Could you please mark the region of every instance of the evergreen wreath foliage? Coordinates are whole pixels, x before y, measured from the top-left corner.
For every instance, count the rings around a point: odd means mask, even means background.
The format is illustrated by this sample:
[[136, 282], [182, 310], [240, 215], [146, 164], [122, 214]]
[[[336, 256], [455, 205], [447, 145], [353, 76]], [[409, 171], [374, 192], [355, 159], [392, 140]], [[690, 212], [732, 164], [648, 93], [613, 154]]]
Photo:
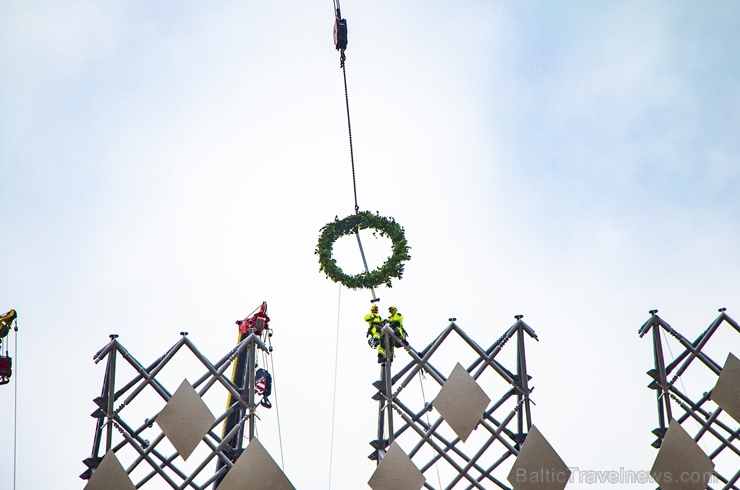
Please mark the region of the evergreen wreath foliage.
[[[335, 282], [339, 282], [351, 289], [368, 289], [384, 284], [388, 287], [392, 287], [391, 278], [401, 279], [404, 268], [404, 262], [410, 260], [409, 249], [405, 236], [404, 229], [391, 217], [387, 218], [367, 211], [360, 211], [341, 220], [336, 219], [322, 228], [315, 252], [319, 257], [320, 271], [324, 272], [328, 278]], [[380, 267], [368, 272], [364, 272], [354, 275], [345, 274], [333, 258], [333, 244], [341, 237], [367, 228], [375, 230], [392, 241], [392, 254]]]

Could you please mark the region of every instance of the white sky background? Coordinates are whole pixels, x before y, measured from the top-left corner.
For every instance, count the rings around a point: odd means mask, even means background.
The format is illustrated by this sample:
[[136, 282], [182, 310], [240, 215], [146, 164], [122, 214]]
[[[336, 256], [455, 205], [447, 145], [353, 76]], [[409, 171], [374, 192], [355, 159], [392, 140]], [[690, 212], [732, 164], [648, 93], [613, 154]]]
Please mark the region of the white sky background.
[[[341, 290], [319, 272], [314, 250], [321, 226], [354, 210], [341, 69], [332, 42], [332, 2], [128, 2], [121, 4], [4, 1], [0, 6], [0, 218], [2, 224], [0, 310], [19, 311], [15, 379], [18, 392], [17, 489], [77, 489], [93, 439], [92, 399], [100, 393], [104, 371], [91, 360], [113, 332], [143, 365], [157, 359], [184, 331], [214, 361], [234, 345], [237, 320], [266, 300], [272, 320], [275, 370], [286, 473], [298, 489], [329, 488], [329, 454], [333, 454], [331, 488], [364, 488], [375, 466], [366, 457], [375, 434], [377, 404], [370, 399], [378, 368], [364, 338], [369, 292]], [[393, 302], [404, 315], [412, 344], [422, 347], [435, 338], [451, 317], [483, 347], [492, 344], [522, 313], [541, 341], [528, 344], [528, 366], [533, 378], [534, 422], [569, 465], [598, 470], [649, 470], [657, 453], [650, 445], [658, 418], [645, 371], [652, 366], [651, 342], [636, 335], [651, 308], [692, 340], [725, 308], [738, 316], [740, 138], [740, 6], [734, 2], [559, 2], [345, 2], [341, 5], [350, 29], [347, 68], [360, 208], [392, 216], [405, 227], [412, 254], [403, 279], [380, 293], [383, 309]], [[0, 488], [11, 488], [14, 384], [1, 388]], [[274, 411], [259, 426], [260, 438], [279, 463]], [[337, 325], [339, 332], [337, 412], [332, 420], [332, 393]], [[360, 271], [359, 253], [350, 247], [340, 262], [349, 271]], [[385, 260], [386, 251], [369, 243], [371, 267]], [[699, 395], [707, 386], [685, 387]]]

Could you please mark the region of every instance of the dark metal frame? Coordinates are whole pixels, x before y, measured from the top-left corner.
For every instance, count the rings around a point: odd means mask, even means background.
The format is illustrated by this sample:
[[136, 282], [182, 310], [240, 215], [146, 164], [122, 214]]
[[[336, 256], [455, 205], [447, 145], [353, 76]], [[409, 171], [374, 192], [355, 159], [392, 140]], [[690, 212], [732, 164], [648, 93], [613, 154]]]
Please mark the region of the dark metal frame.
[[[505, 490], [512, 489], [493, 473], [500, 472], [503, 464], [511, 456], [516, 457], [529, 429], [532, 425], [529, 376], [527, 371], [525, 349], [525, 333], [531, 338], [538, 340], [534, 330], [523, 321], [521, 315], [517, 315], [515, 323], [487, 349], [483, 349], [456, 324], [454, 317], [438, 337], [424, 349], [418, 352], [411, 348], [406, 349], [412, 360], [392, 376], [392, 362], [386, 362], [381, 369], [381, 379], [373, 384], [378, 391], [373, 398], [379, 401], [377, 439], [370, 443], [374, 450], [368, 457], [379, 463], [390, 445], [399, 437], [416, 439], [407, 456], [422, 463], [416, 465], [427, 478], [424, 488], [434, 489], [427, 473], [439, 461], [444, 461], [457, 473], [444, 488], [450, 489], [459, 484], [466, 484], [465, 488], [490, 489], [489, 483]], [[447, 379], [431, 362], [433, 356], [453, 334], [459, 336], [472, 350], [477, 357], [465, 370], [477, 381], [486, 370], [492, 370], [511, 386], [497, 401], [492, 401], [484, 412], [478, 427], [488, 432], [487, 439], [478, 452], [471, 456], [466, 455], [460, 447], [461, 443], [459, 438], [448, 440], [438, 430], [443, 420], [440, 416], [433, 423], [426, 423], [423, 419], [426, 413], [432, 411], [433, 401], [415, 410], [401, 400], [401, 394], [413, 379], [425, 373], [442, 387]], [[516, 338], [517, 360], [513, 373], [495, 359], [507, 343]], [[480, 462], [484, 454], [497, 448], [504, 451], [501, 456], [486, 467], [481, 466]], [[434, 455], [429, 461], [422, 457], [420, 449], [425, 446], [433, 447]], [[387, 325], [382, 332], [387, 341], [399, 340]], [[394, 412], [403, 422], [398, 429], [394, 429]], [[517, 401], [505, 412], [507, 403], [513, 399]], [[502, 417], [496, 414], [504, 413]]]
[[[720, 417], [723, 410], [711, 401], [711, 395], [716, 381], [695, 401], [677, 387], [677, 383], [690, 366], [694, 360], [698, 360], [719, 378], [723, 366], [709, 357], [702, 349], [721, 326], [727, 324], [740, 334], [740, 326], [721, 307], [719, 315], [695, 341], [691, 342], [657, 315], [658, 310], [649, 311], [651, 316], [641, 327], [638, 333], [641, 338], [650, 333], [653, 341], [654, 367], [646, 373], [653, 379], [647, 387], [656, 391], [658, 419], [658, 427], [652, 431], [657, 438], [651, 445], [656, 448], [660, 448], [670, 422], [674, 418], [687, 432], [692, 433], [692, 426], [684, 423], [691, 419], [701, 427], [693, 437], [697, 442], [708, 433], [720, 441], [720, 445], [707, 455], [713, 461], [725, 450], [732, 452], [738, 457], [734, 467], [722, 468], [715, 466], [714, 475], [723, 486], [715, 488], [739, 490], [740, 472], [740, 428], [730, 422], [723, 421]], [[660, 334], [662, 330], [677, 340], [684, 350], [669, 363], [666, 363], [664, 352], [665, 347]], [[716, 487], [708, 486], [710, 490]]]
[[[86, 480], [90, 478], [108, 451], [117, 452], [127, 446], [134, 449], [139, 455], [125, 470], [130, 475], [143, 462], [149, 463], [152, 471], [138, 482], [134, 482], [136, 488], [140, 488], [157, 475], [173, 489], [188, 488], [202, 490], [211, 485], [217, 486], [243, 450], [245, 426], [250, 440], [254, 437], [256, 417], [255, 383], [254, 370], [257, 348], [269, 353], [268, 348], [256, 334], [250, 333], [241, 336], [238, 345], [213, 365], [187, 337], [187, 332], [181, 332], [181, 337], [164, 355], [146, 367], [134, 358], [117, 339], [118, 335], [110, 335], [111, 341], [93, 357], [96, 364], [107, 359], [106, 368], [101, 396], [93, 400], [99, 408], [91, 414], [97, 420], [91, 456], [82, 462], [89, 468], [79, 476]], [[143, 432], [153, 427], [157, 414], [145, 420], [144, 424], [135, 428], [122, 417], [125, 409], [145, 388], [152, 388], [166, 403], [173, 396], [158, 379], [157, 375], [182, 348], [189, 350], [206, 369], [206, 373], [191, 384], [201, 397], [217, 383], [227, 390], [230, 399], [228, 409], [218, 417], [204, 439], [211, 451], [197, 468], [187, 473], [179, 468], [175, 463], [178, 453], [166, 455], [156, 448], [166, 438], [161, 431], [153, 441], [146, 440]], [[115, 387], [117, 364], [120, 359], [128, 362], [138, 374], [122, 387]], [[217, 471], [203, 482], [199, 484], [194, 481], [213, 459], [217, 459]], [[242, 368], [240, 380], [231, 380], [224, 373], [235, 360]], [[224, 433], [220, 437], [214, 430], [223, 423]]]

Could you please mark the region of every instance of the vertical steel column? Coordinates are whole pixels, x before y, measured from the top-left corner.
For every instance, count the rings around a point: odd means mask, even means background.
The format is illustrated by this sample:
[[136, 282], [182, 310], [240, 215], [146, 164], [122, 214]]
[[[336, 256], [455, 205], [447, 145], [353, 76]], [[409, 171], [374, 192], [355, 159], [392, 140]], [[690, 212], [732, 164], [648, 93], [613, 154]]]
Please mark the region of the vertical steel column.
[[[517, 379], [514, 380], [518, 386], [517, 393], [517, 407], [521, 407], [523, 397], [521, 388], [522, 384], [521, 372], [522, 358], [523, 333], [520, 325], [518, 325], [516, 333], [517, 337]], [[525, 437], [523, 417], [522, 410], [517, 410], [517, 440], [516, 449], [520, 450]], [[518, 324], [521, 321], [522, 315], [515, 315]]]
[[528, 431], [532, 424], [531, 419], [528, 380], [528, 375], [526, 365], [526, 360], [524, 338], [524, 326], [522, 321], [523, 315], [515, 315], [518, 322], [517, 329], [517, 373], [520, 391], [517, 396], [517, 406], [521, 406], [523, 397], [524, 409], [525, 414], [522, 414], [521, 408], [518, 412], [518, 421], [519, 435], [523, 434], [523, 418], [526, 414], [526, 430]]
[[[257, 348], [268, 351], [268, 349], [256, 334], [255, 329], [249, 329], [245, 332], [240, 334], [238, 340], [238, 346], [244, 345], [243, 349], [238, 347], [234, 365], [232, 379], [238, 391], [238, 398], [230, 392], [228, 404], [231, 408], [231, 412], [224, 421], [222, 432], [223, 439], [233, 452], [232, 456], [237, 458], [243, 448], [243, 441], [246, 432], [250, 441], [254, 438], [256, 425], [255, 404], [255, 369]], [[224, 465], [220, 458], [217, 462], [216, 472], [222, 471]], [[214, 489], [218, 488], [225, 475], [221, 475], [214, 483]], [[248, 407], [244, 408], [244, 401], [246, 397]]]
[[[672, 418], [670, 403], [670, 399], [668, 395], [668, 386], [666, 369], [663, 354], [662, 344], [660, 336], [660, 328], [659, 321], [653, 321], [652, 323], [654, 354], [655, 365], [659, 378], [658, 403], [659, 418], [660, 428], [664, 430], [667, 426], [665, 416], [669, 422]], [[658, 320], [657, 310], [650, 310], [653, 320]]]
[[[380, 346], [385, 347], [386, 362], [381, 365], [380, 372], [380, 382], [373, 385], [384, 395], [379, 398], [377, 439], [371, 443], [375, 449], [374, 458], [377, 464], [379, 464], [388, 447], [394, 440], [394, 431], [392, 403], [391, 402], [393, 395], [392, 363], [393, 353], [391, 346], [392, 339], [386, 330], [387, 326], [384, 326], [381, 330]], [[385, 438], [385, 428], [386, 418], [388, 427], [388, 439]]]
[[393, 356], [394, 356], [392, 340], [386, 330], [387, 326], [383, 328], [382, 335], [382, 341], [385, 342], [386, 350], [386, 363], [383, 365], [384, 369], [386, 400], [386, 406], [388, 425], [388, 446], [392, 443], [394, 439], [393, 414], [392, 405], [392, 382], [391, 367]]
[[[107, 418], [106, 447], [106, 453], [112, 448], [113, 428], [113, 417], [114, 405], [115, 383], [116, 355], [118, 349], [114, 348], [109, 353], [109, 357], [106, 376], [108, 377], [108, 387], [106, 413]], [[116, 334], [111, 334], [109, 337], [114, 340], [119, 336]]]
[[[376, 443], [377, 445], [375, 455], [376, 464], [379, 464], [382, 458], [382, 450], [384, 438], [385, 421], [383, 412], [384, 400], [381, 396], [378, 402], [378, 425]], [[380, 370], [380, 380], [383, 386], [387, 386], [385, 365], [381, 365]]]
[[[255, 428], [255, 371], [256, 349], [256, 342], [251, 342], [248, 347], [248, 364], [247, 368], [248, 378], [248, 394], [249, 416], [249, 442], [254, 438]], [[248, 331], [250, 334], [255, 332], [252, 328]]]

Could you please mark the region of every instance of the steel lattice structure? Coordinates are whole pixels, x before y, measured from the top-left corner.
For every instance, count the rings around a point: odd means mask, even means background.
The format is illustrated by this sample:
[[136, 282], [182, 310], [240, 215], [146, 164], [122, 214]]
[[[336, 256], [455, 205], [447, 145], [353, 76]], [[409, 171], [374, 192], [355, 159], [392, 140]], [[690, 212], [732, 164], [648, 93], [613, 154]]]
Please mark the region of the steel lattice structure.
[[[730, 349], [739, 345], [740, 326], [722, 308], [718, 317], [692, 342], [657, 315], [657, 310], [650, 310], [651, 317], [638, 329], [640, 338], [650, 334], [653, 342], [654, 367], [646, 372], [652, 379], [648, 387], [656, 392], [658, 420], [658, 427], [651, 432], [658, 437], [651, 445], [663, 450], [667, 433], [671, 427], [676, 427], [674, 420], [696, 443], [696, 456], [687, 466], [700, 467], [706, 453], [706, 464], [712, 474], [708, 482], [694, 488], [723, 489], [740, 489], [740, 429], [738, 422], [740, 379], [737, 375], [737, 365]], [[730, 336], [721, 340], [717, 350], [725, 365], [718, 363], [717, 354], [710, 358], [709, 341], [721, 334]], [[693, 381], [702, 383], [700, 396], [688, 394], [683, 381], [688, 375]], [[687, 436], [684, 446], [693, 445]], [[675, 351], [670, 346], [678, 344], [680, 350]]]
[[[249, 330], [240, 337], [240, 342], [217, 362], [211, 363], [181, 331], [181, 338], [156, 361], [146, 366], [135, 359], [112, 334], [110, 342], [93, 357], [96, 363], [107, 361], [101, 395], [94, 400], [96, 425], [91, 456], [83, 461], [88, 468], [80, 477], [89, 480], [85, 490], [152, 488], [240, 490], [252, 488], [295, 489], [258, 440], [254, 429], [258, 401], [255, 395], [255, 356], [259, 350], [270, 352], [261, 339]], [[401, 365], [399, 359], [382, 364], [380, 380], [373, 383], [378, 404], [378, 428], [370, 459], [377, 461], [377, 469], [368, 483], [373, 490], [464, 488], [513, 490], [509, 485], [516, 470], [524, 473], [547, 471], [567, 478], [571, 472], [532, 423], [530, 376], [527, 369], [524, 341], [537, 335], [518, 315], [514, 324], [487, 349], [482, 348], [455, 323], [455, 318], [430, 345], [420, 351], [404, 346], [411, 360], [393, 375], [393, 367]], [[206, 403], [208, 397], [220, 401], [229, 399], [225, 412], [215, 417]], [[177, 361], [185, 353], [195, 360], [187, 375]], [[402, 344], [388, 325], [383, 327], [383, 341]], [[563, 490], [565, 478], [542, 490]], [[126, 367], [134, 373], [129, 379], [121, 381]], [[427, 389], [434, 400], [427, 402], [424, 383], [433, 385]], [[446, 356], [457, 342], [458, 349], [452, 357]], [[173, 392], [169, 387], [173, 380], [181, 385]], [[249, 444], [245, 449], [241, 443], [248, 437]], [[231, 379], [224, 374], [232, 366]], [[493, 400], [487, 393], [500, 394]], [[454, 359], [454, 367], [445, 364]]]
[[[425, 488], [434, 489], [433, 482], [441, 488], [512, 489], [504, 480], [532, 425], [530, 376], [526, 369], [525, 338], [537, 339], [535, 332], [517, 314], [515, 323], [487, 349], [482, 348], [457, 325], [454, 318], [438, 337], [422, 350], [406, 349], [412, 360], [392, 375], [392, 366], [401, 362], [397, 352], [395, 361], [382, 365], [380, 380], [374, 383], [377, 392], [373, 398], [379, 401], [377, 439], [370, 443], [374, 450], [368, 457], [380, 464], [394, 442], [402, 443], [407, 449], [407, 455], [423, 475]], [[475, 429], [474, 433], [452, 428], [459, 413], [468, 409], [465, 399], [451, 405], [445, 393], [448, 388], [463, 397], [476, 389], [474, 385], [488, 388], [483, 391], [501, 393], [500, 398], [481, 403], [480, 414], [464, 414]], [[437, 365], [437, 360], [447, 344], [451, 344], [456, 338], [467, 352], [455, 355], [456, 359], [469, 358], [467, 366], [456, 374], [450, 374]], [[428, 378], [439, 391], [435, 399], [427, 403], [426, 397], [408, 393], [417, 378], [422, 388]], [[515, 357], [506, 368], [501, 359], [510, 340], [513, 344]], [[453, 378], [467, 382], [467, 387], [451, 387]], [[394, 339], [392, 330], [386, 326], [382, 334]], [[465, 453], [474, 444], [478, 449], [470, 455]], [[400, 419], [400, 424], [395, 423], [394, 418]], [[387, 488], [380, 485], [373, 488]]]
[[[93, 357], [96, 363], [107, 361], [102, 394], [93, 401], [99, 408], [91, 415], [97, 420], [91, 456], [83, 461], [88, 468], [80, 477], [89, 481], [85, 489], [102, 489], [167, 488], [200, 490], [218, 486], [219, 490], [243, 489], [244, 473], [250, 473], [250, 484], [284, 490], [294, 488], [255, 437], [255, 418], [260, 401], [256, 395], [254, 371], [256, 352], [270, 350], [261, 339], [251, 331], [240, 337], [240, 342], [217, 362], [211, 363], [187, 337], [187, 332], [155, 362], [145, 366], [134, 358], [112, 334], [110, 342]], [[221, 415], [215, 417], [205, 403], [207, 397], [218, 403], [228, 398], [229, 404]], [[195, 381], [187, 381], [181, 357], [190, 357], [187, 371]], [[133, 377], [126, 381], [120, 381], [126, 368], [133, 371]], [[247, 367], [239, 378], [226, 376], [239, 372], [240, 361]], [[170, 379], [181, 385], [174, 392], [167, 386]], [[245, 449], [242, 442], [248, 436], [249, 445]], [[218, 433], [218, 427], [230, 428]]]

